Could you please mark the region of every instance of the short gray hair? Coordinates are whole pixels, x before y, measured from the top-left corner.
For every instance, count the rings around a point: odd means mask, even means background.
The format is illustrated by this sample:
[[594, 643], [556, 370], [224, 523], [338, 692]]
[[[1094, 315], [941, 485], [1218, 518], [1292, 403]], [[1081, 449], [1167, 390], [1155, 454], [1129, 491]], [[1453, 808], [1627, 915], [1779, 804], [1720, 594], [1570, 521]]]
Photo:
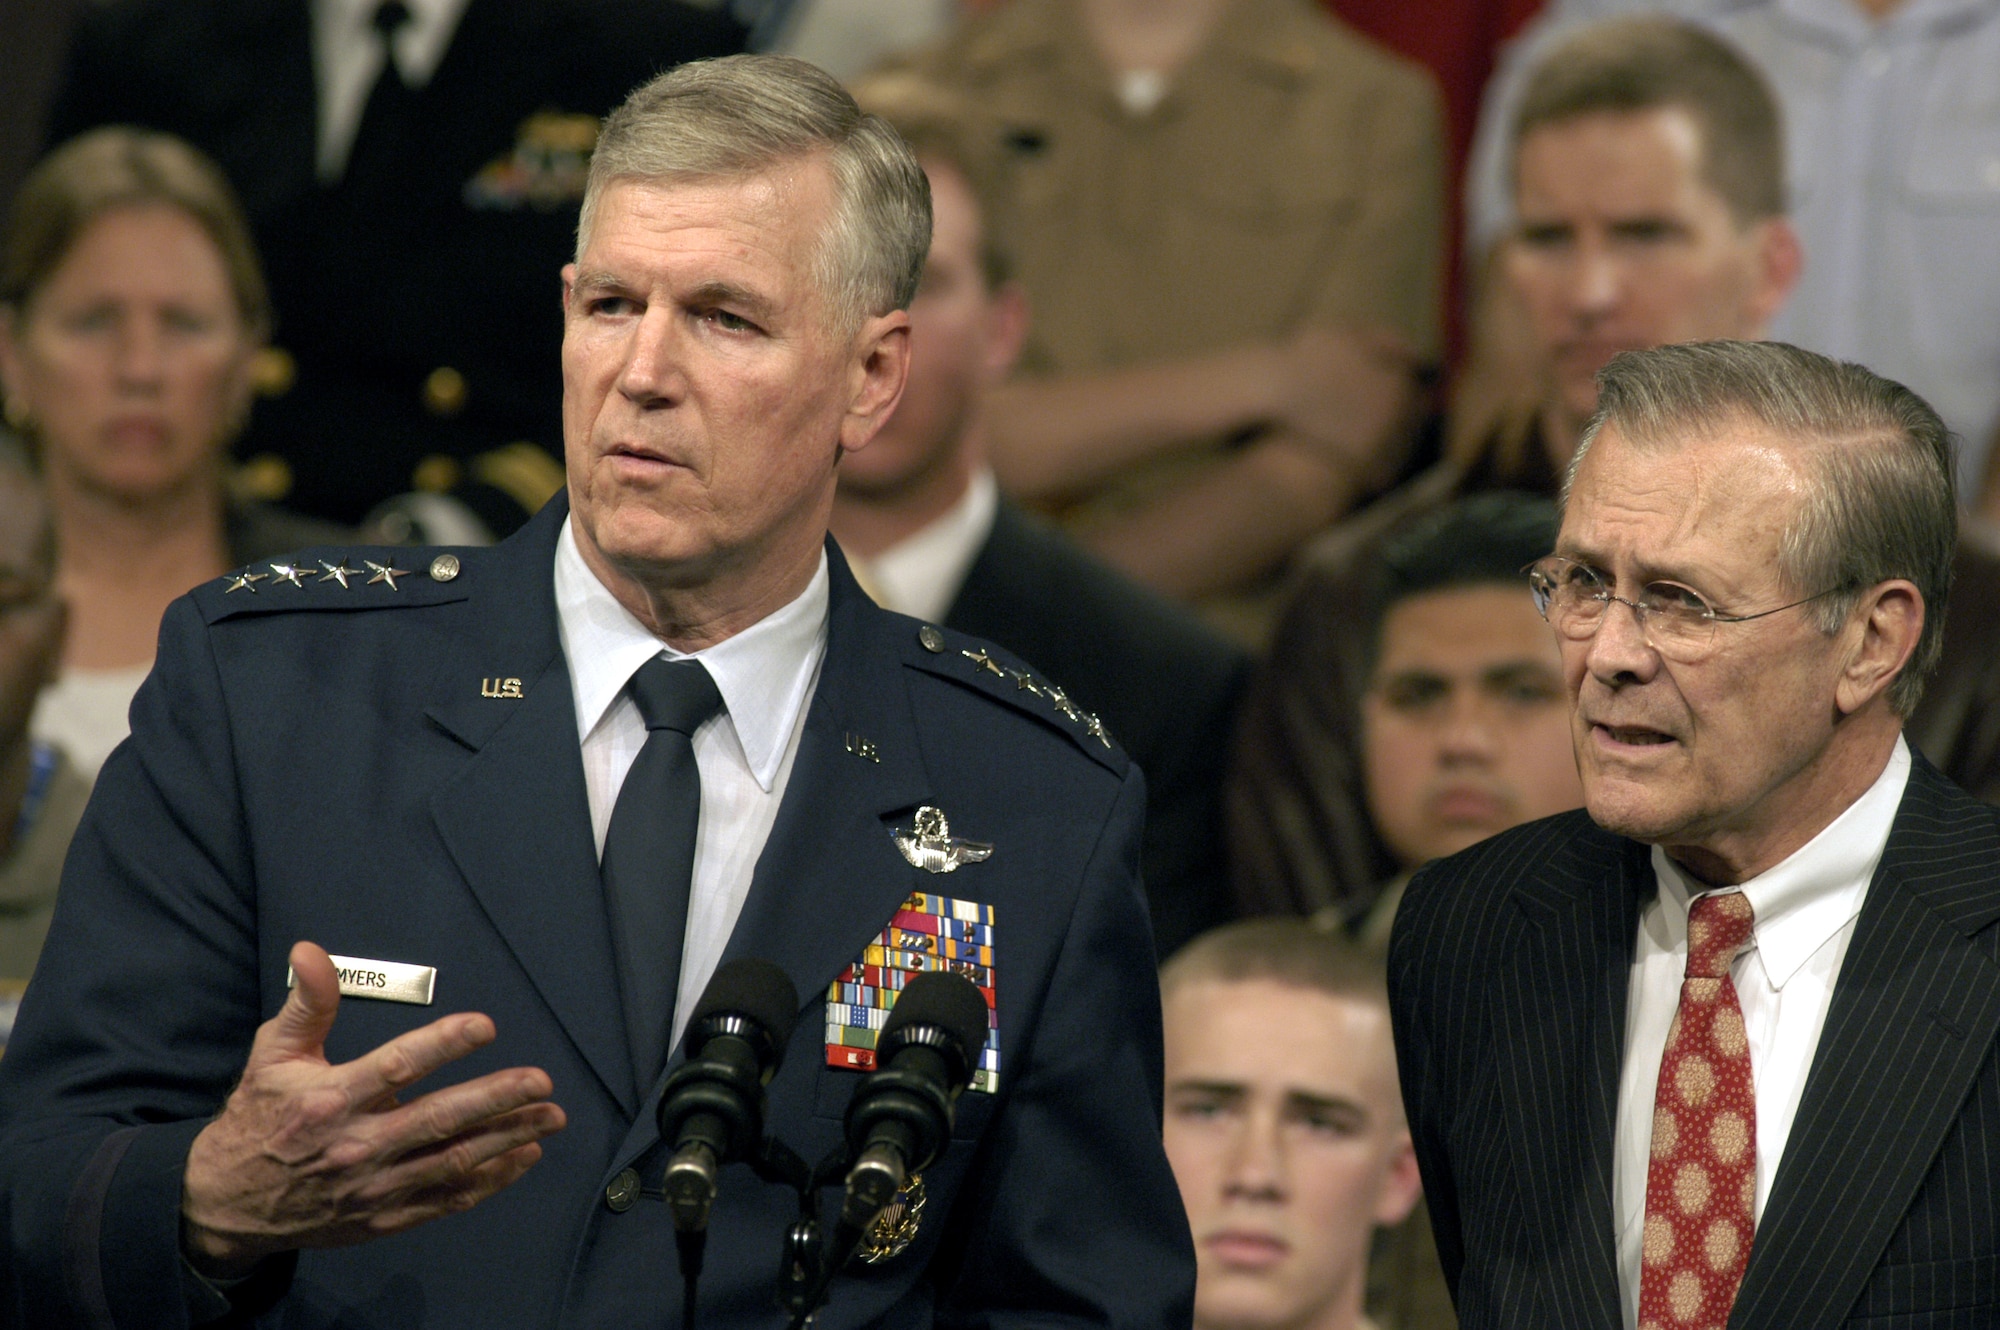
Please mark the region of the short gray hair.
[[1784, 533], [1779, 570], [1796, 595], [1838, 590], [1810, 607], [1819, 628], [1830, 636], [1839, 631], [1865, 589], [1897, 577], [1914, 583], [1924, 599], [1925, 619], [1919, 643], [1887, 694], [1894, 710], [1907, 719], [1940, 655], [1958, 531], [1952, 435], [1933, 408], [1909, 389], [1861, 367], [1778, 342], [1712, 341], [1620, 353], [1598, 375], [1598, 410], [1584, 431], [1564, 484], [1565, 502], [1585, 454], [1603, 427], [1615, 424], [1620, 437], [1646, 446], [1664, 446], [1747, 421], [1815, 446], [1806, 449], [1808, 484], [1796, 522]]
[[868, 317], [907, 307], [919, 284], [930, 241], [931, 213], [927, 179], [911, 152], [882, 118], [864, 113], [832, 76], [803, 60], [773, 55], [740, 55], [687, 63], [640, 86], [606, 119], [593, 153], [578, 228], [579, 257], [590, 232], [604, 186], [620, 179], [669, 182], [749, 175], [807, 157], [825, 160], [835, 183], [835, 208], [815, 260], [815, 279], [835, 317], [851, 328]]

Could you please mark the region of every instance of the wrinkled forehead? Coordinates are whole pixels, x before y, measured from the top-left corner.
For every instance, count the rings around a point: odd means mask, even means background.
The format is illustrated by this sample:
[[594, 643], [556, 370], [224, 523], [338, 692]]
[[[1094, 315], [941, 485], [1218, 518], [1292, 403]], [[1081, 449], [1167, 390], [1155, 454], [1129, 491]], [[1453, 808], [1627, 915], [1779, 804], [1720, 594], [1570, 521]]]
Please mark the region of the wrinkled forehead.
[[1683, 430], [1669, 427], [1636, 434], [1607, 421], [1579, 464], [1565, 502], [1555, 553], [1617, 573], [1679, 578], [1698, 568], [1733, 581], [1755, 581], [1759, 570], [1772, 575], [1785, 535], [1798, 518], [1808, 485], [1806, 446], [1749, 420], [1733, 419]]

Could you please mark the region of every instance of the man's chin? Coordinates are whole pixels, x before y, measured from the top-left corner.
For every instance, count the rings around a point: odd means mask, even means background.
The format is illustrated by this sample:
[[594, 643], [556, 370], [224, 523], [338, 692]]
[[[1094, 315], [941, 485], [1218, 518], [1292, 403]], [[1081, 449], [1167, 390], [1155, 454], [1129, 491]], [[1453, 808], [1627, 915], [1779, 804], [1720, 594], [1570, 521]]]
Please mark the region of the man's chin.
[[1197, 1294], [1194, 1324], [1197, 1330], [1284, 1330], [1299, 1323], [1306, 1308], [1295, 1291], [1276, 1285], [1276, 1281], [1233, 1273], [1220, 1279], [1209, 1278]]
[[1606, 831], [1649, 844], [1665, 841], [1684, 831], [1690, 822], [1686, 811], [1667, 804], [1653, 790], [1624, 781], [1600, 779], [1594, 781], [1586, 779], [1585, 808], [1594, 822]]

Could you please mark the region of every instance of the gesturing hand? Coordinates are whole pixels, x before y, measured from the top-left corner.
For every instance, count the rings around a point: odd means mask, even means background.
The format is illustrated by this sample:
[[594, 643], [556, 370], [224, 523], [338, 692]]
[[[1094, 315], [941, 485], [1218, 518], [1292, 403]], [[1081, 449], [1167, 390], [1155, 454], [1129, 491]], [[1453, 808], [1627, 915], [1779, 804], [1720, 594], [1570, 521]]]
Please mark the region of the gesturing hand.
[[350, 1063], [330, 1065], [322, 1050], [339, 1005], [338, 974], [324, 949], [301, 941], [289, 953], [296, 984], [280, 1013], [259, 1027], [241, 1080], [218, 1117], [197, 1136], [188, 1155], [182, 1206], [184, 1251], [202, 1273], [225, 1278], [244, 1274], [265, 1256], [296, 1248], [352, 1245], [469, 1208], [515, 1181], [540, 1158], [540, 1141], [566, 1124], [548, 1076], [534, 1067], [503, 1070], [401, 1103], [397, 1094], [436, 1069], [493, 1041], [496, 1031], [490, 1018], [473, 1012], [449, 1016], [395, 1038]]

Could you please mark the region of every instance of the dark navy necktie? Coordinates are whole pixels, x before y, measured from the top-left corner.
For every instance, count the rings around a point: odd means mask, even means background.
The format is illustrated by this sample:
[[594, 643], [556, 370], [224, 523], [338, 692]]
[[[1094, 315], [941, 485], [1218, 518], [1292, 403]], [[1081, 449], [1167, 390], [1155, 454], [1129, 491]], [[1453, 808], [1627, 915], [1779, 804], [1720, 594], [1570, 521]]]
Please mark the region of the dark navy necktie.
[[382, 0], [370, 21], [381, 42], [383, 67], [363, 106], [342, 176], [349, 183], [379, 184], [403, 149], [416, 95], [405, 79], [394, 55], [395, 38], [402, 28], [415, 20], [404, 0]]
[[721, 707], [721, 696], [709, 673], [699, 661], [654, 659], [637, 670], [627, 686], [646, 724], [648, 736], [620, 788], [605, 841], [601, 869], [610, 917], [621, 997], [638, 1093], [643, 1098], [662, 1068], [668, 1049], [680, 974], [700, 806], [700, 778], [690, 740], [695, 730]]

